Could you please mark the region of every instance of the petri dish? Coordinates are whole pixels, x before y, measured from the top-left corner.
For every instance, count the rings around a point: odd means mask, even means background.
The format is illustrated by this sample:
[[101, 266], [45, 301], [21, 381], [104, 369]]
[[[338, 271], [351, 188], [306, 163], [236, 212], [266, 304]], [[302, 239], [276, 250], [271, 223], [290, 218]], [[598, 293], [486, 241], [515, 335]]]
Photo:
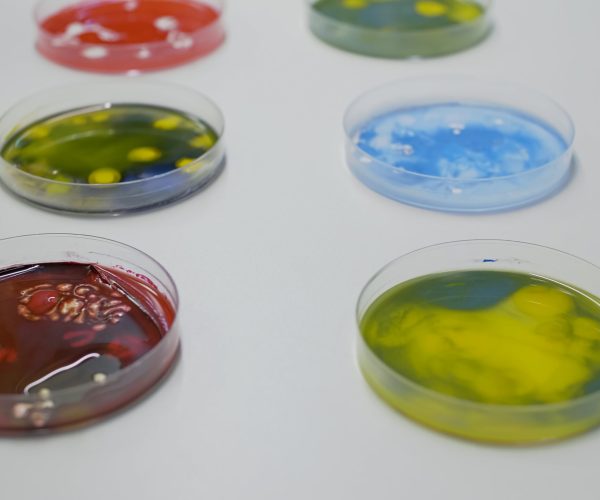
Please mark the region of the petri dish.
[[162, 69], [180, 65], [194, 60], [212, 52], [223, 42], [225, 34], [221, 18], [223, 6], [219, 0], [41, 0], [35, 10], [35, 18], [38, 28], [37, 50], [45, 57], [58, 64], [81, 70], [109, 73], [134, 73]]
[[311, 31], [319, 38], [328, 44], [347, 51], [373, 57], [390, 58], [427, 57], [439, 56], [460, 51], [477, 44], [487, 36], [491, 28], [490, 12], [492, 0], [309, 0], [309, 23]]
[[538, 245], [498, 240], [471, 240], [440, 244], [409, 253], [388, 264], [371, 279], [361, 293], [357, 307], [359, 363], [366, 380], [384, 401], [410, 418], [433, 429], [471, 440], [494, 443], [518, 445], [562, 439], [588, 430], [600, 424], [600, 268], [577, 257]]
[[562, 188], [570, 178], [575, 130], [569, 115], [555, 102], [542, 94], [515, 84], [458, 77], [429, 77], [398, 81], [365, 93], [350, 105], [344, 117], [347, 162], [354, 175], [370, 189], [395, 200], [424, 208], [455, 212], [482, 212], [506, 210], [534, 203], [553, 194]]
[[112, 81], [72, 85], [50, 89], [34, 95], [16, 105], [0, 118], [0, 181], [14, 193], [30, 202], [50, 209], [85, 214], [112, 215], [157, 207], [185, 198], [206, 186], [218, 176], [224, 166], [225, 152], [222, 139], [224, 124], [223, 116], [217, 106], [205, 96], [184, 87], [141, 80], [117, 79]]
[[176, 286], [166, 270], [148, 255], [134, 248], [117, 242], [91, 236], [62, 234], [42, 234], [0, 239], [0, 310], [3, 318], [0, 337], [0, 434], [46, 432], [57, 429], [85, 424], [122, 408], [145, 393], [166, 375], [178, 356], [179, 338], [176, 322], [178, 303]]

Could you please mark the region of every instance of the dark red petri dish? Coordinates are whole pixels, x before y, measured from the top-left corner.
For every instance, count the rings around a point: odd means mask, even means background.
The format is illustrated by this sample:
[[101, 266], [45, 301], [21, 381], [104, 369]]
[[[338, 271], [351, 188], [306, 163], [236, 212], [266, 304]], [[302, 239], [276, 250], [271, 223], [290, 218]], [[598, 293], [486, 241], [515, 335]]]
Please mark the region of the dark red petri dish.
[[39, 52], [52, 61], [70, 67], [82, 70], [110, 73], [145, 72], [181, 65], [201, 57], [213, 51], [223, 42], [225, 34], [221, 19], [222, 7], [221, 0], [42, 0], [35, 11], [39, 31], [37, 45]]
[[[76, 241], [76, 246], [91, 244], [101, 248], [86, 255], [66, 250], [76, 258], [68, 261], [35, 261], [4, 266], [0, 270], [0, 417], [0, 433], [36, 430], [45, 430], [86, 422], [122, 407], [145, 392], [165, 374], [175, 359], [178, 348], [178, 337], [174, 329], [177, 306], [176, 290], [162, 269], [157, 267], [159, 278], [150, 272], [123, 266], [115, 255], [124, 250], [127, 254], [138, 251], [107, 240], [65, 235], [40, 235], [0, 240], [0, 249], [21, 244], [50, 242], [50, 254], [54, 254], [58, 244]], [[95, 261], [84, 261], [94, 253], [104, 257]], [[140, 252], [139, 258], [152, 264], [148, 257]]]

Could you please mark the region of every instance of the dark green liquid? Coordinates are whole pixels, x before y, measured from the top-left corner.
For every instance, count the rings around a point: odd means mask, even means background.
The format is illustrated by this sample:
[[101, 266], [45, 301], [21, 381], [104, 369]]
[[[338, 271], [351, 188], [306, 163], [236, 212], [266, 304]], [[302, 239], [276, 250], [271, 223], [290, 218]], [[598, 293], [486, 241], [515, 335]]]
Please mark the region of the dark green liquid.
[[507, 272], [466, 271], [425, 276], [399, 285], [386, 292], [369, 307], [361, 322], [361, 332], [370, 349], [391, 369], [427, 388], [462, 399], [491, 404], [520, 405], [543, 404], [570, 400], [598, 390], [600, 379], [600, 305], [598, 299], [570, 286], [537, 276]]
[[199, 118], [166, 108], [134, 104], [120, 104], [105, 108], [99, 107], [73, 110], [41, 120], [15, 133], [4, 146], [1, 153], [4, 158], [22, 170], [36, 176], [63, 182], [106, 184], [139, 180], [158, 175], [180, 168], [193, 166], [193, 162], [209, 150], [217, 142], [217, 134], [208, 124]]

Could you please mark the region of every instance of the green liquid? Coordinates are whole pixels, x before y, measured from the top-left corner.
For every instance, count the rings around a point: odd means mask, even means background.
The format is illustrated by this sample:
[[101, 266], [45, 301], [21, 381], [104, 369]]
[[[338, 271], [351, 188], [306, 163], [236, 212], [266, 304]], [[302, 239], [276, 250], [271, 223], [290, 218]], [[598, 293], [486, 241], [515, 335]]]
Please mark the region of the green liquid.
[[600, 389], [600, 304], [598, 299], [568, 285], [537, 276], [499, 271], [465, 271], [430, 275], [401, 284], [384, 293], [366, 311], [360, 326], [365, 341], [374, 354], [392, 370], [428, 389], [464, 400], [497, 405], [534, 405], [569, 401]]
[[319, 0], [313, 8], [328, 16], [347, 23], [372, 29], [404, 31], [422, 30], [444, 28], [461, 23], [473, 21], [483, 15], [484, 11], [482, 6], [474, 2], [455, 0], [437, 0], [433, 2], [418, 0], [381, 0], [377, 1], [345, 0]]
[[486, 9], [481, 3], [470, 0], [319, 0], [312, 5], [311, 20], [311, 28], [316, 35], [328, 43], [343, 49], [367, 55], [386, 57], [434, 56], [454, 52], [475, 44], [486, 35], [489, 27], [486, 18]]
[[33, 175], [61, 182], [100, 184], [110, 184], [144, 179], [182, 168], [194, 168], [196, 160], [208, 151], [217, 142], [217, 133], [202, 119], [170, 109], [148, 105], [120, 104], [106, 108], [100, 107], [77, 109], [46, 118], [18, 131], [10, 137], [1, 152], [2, 157], [20, 169]]

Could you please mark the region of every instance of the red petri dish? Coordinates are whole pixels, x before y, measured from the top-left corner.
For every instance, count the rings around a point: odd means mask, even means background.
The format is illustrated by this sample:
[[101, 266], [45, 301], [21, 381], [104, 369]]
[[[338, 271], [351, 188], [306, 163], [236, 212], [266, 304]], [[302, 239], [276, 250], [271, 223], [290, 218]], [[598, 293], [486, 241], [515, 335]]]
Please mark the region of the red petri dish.
[[184, 64], [212, 52], [223, 42], [225, 34], [221, 19], [222, 5], [220, 0], [43, 0], [38, 4], [35, 15], [38, 28], [37, 50], [47, 58], [62, 65], [82, 70], [110, 73], [140, 72], [156, 70]]
[[[130, 247], [99, 238], [70, 235], [35, 235], [0, 240], [3, 255], [0, 266], [0, 433], [48, 430], [83, 423], [119, 409], [142, 394], [163, 377], [175, 359], [179, 344], [175, 324], [177, 305], [176, 289], [164, 270], [146, 255]], [[15, 250], [25, 255], [16, 257]]]

